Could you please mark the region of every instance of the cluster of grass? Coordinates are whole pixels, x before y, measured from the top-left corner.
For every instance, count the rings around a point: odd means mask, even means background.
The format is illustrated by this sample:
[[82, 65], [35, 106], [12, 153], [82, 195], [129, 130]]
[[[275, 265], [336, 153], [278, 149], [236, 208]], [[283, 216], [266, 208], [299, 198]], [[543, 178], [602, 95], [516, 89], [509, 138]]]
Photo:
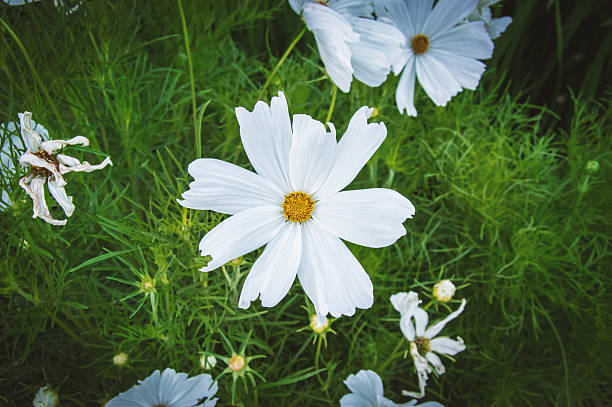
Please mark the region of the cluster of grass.
[[[415, 389], [417, 380], [389, 295], [414, 289], [428, 302], [434, 282], [450, 277], [460, 289], [448, 307], [433, 303], [429, 310], [435, 318], [445, 315], [464, 297], [469, 300], [465, 313], [447, 327], [443, 334], [463, 337], [467, 347], [439, 378], [430, 379], [427, 397], [449, 405], [542, 406], [601, 406], [609, 402], [612, 370], [606, 358], [612, 343], [610, 253], [612, 222], [609, 210], [611, 195], [612, 100], [575, 100], [569, 128], [562, 130], [541, 124], [557, 120], [551, 112], [512, 100], [508, 88], [490, 70], [484, 87], [455, 97], [446, 108], [435, 108], [421, 90], [417, 92], [418, 118], [399, 115], [394, 104], [396, 77], [375, 90], [355, 82], [350, 94], [338, 94], [331, 119], [341, 135], [354, 111], [364, 105], [374, 106], [388, 129], [388, 139], [350, 187], [391, 187], [412, 200], [418, 212], [406, 225], [408, 234], [392, 246], [380, 250], [349, 245], [374, 282], [374, 307], [334, 321], [326, 345], [319, 349], [309, 328], [308, 303], [297, 281], [281, 304], [269, 310], [255, 303], [247, 310], [239, 310], [236, 303], [246, 274], [261, 250], [245, 256], [240, 263], [204, 274], [198, 270], [205, 262], [196, 250], [201, 237], [225, 217], [214, 212], [186, 210], [175, 201], [188, 187], [187, 164], [196, 158], [200, 141], [203, 156], [217, 158], [250, 168], [240, 141], [234, 106], [252, 108], [269, 73], [301, 24], [284, 3], [262, 1], [186, 2], [184, 8], [191, 52], [186, 51], [179, 8], [175, 2], [89, 2], [79, 11], [66, 17], [49, 3], [1, 9], [0, 84], [1, 121], [16, 121], [16, 113], [30, 109], [55, 139], [81, 134], [92, 140], [91, 148], [70, 151], [92, 163], [108, 152], [115, 166], [89, 174], [69, 174], [67, 190], [78, 208], [65, 227], [54, 227], [31, 217], [31, 203], [18, 185], [19, 175], [2, 179], [2, 188], [8, 190], [15, 205], [0, 213], [0, 239], [4, 242], [0, 259], [0, 404], [27, 406], [38, 388], [47, 383], [59, 391], [62, 405], [98, 406], [156, 370], [169, 367], [195, 375], [201, 372], [201, 354], [226, 356], [246, 343], [246, 356], [261, 356], [250, 364], [263, 378], [238, 384], [234, 404], [245, 406], [335, 405], [347, 391], [341, 380], [361, 369], [373, 369], [382, 376], [388, 397], [401, 401], [401, 389]], [[307, 113], [322, 121], [328, 114], [333, 89], [321, 66], [312, 36], [308, 34], [280, 68], [262, 99], [267, 100], [281, 88], [287, 96], [291, 113]], [[227, 375], [219, 380], [220, 405], [231, 405], [233, 380]], [[111, 361], [120, 351], [129, 354], [128, 364], [118, 368]], [[195, 93], [191, 91], [189, 63], [193, 65]], [[210, 372], [215, 378], [225, 367], [222, 362]]]

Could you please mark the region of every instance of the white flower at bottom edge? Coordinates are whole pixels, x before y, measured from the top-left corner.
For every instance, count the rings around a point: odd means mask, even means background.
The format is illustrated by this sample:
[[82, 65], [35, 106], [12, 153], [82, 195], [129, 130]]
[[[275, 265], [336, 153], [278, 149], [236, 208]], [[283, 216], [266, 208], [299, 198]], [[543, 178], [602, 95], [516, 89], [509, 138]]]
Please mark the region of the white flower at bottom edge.
[[[146, 407], [192, 407], [196, 405], [200, 407], [215, 407], [218, 398], [212, 398], [218, 390], [218, 384], [214, 382], [209, 374], [202, 374], [189, 378], [186, 373], [176, 373], [174, 369], [167, 368], [162, 372], [156, 370], [148, 377], [143, 380], [139, 380], [138, 384], [130, 388], [127, 392], [121, 393], [107, 403], [105, 407], [129, 407], [133, 406]], [[205, 399], [204, 403], [199, 403]]]
[[[0, 175], [4, 184], [1, 191], [0, 204], [0, 211], [13, 204], [9, 196], [6, 186], [14, 176], [16, 172], [14, 161], [17, 161], [18, 157], [26, 148], [21, 138], [18, 133], [19, 125], [17, 122], [0, 123], [0, 140], [2, 144], [0, 151]], [[34, 131], [38, 133], [45, 139], [49, 138], [48, 132], [43, 126], [32, 121]]]
[[92, 165], [85, 161], [81, 163], [78, 159], [57, 153], [64, 145], [80, 145], [89, 146], [88, 138], [77, 136], [69, 140], [53, 140], [43, 141], [42, 136], [32, 129], [31, 116], [30, 112], [19, 113], [22, 138], [28, 150], [18, 159], [21, 165], [30, 168], [30, 173], [21, 179], [19, 184], [33, 200], [33, 218], [39, 217], [52, 225], [65, 225], [67, 220], [57, 220], [52, 217], [46, 204], [44, 192], [44, 184], [47, 183], [50, 193], [62, 208], [67, 217], [71, 216], [75, 208], [72, 202], [72, 197], [68, 196], [64, 188], [66, 184], [63, 175], [70, 172], [89, 172], [100, 169], [113, 164], [108, 156], [103, 162], [97, 165]]
[[501, 36], [501, 35], [512, 21], [512, 18], [508, 16], [497, 18], [492, 18], [491, 6], [499, 2], [499, 0], [479, 0], [478, 4], [475, 10], [468, 16], [466, 21], [480, 21], [484, 22], [487, 31], [492, 39], [496, 39]]
[[407, 233], [402, 223], [414, 215], [414, 208], [410, 201], [394, 190], [379, 188], [342, 191], [356, 176], [387, 136], [384, 123], [367, 123], [372, 110], [364, 106], [354, 114], [342, 139], [337, 143], [334, 126], [330, 123], [331, 132], [327, 132], [323, 124], [304, 114], [295, 114], [291, 123], [284, 94], [279, 91], [279, 96], [272, 98], [270, 106], [259, 100], [252, 113], [241, 107], [236, 109], [243, 145], [256, 173], [216, 159], [197, 159], [189, 165], [188, 172], [195, 179], [179, 204], [190, 209], [211, 210], [232, 215], [208, 232], [199, 243], [202, 256], [209, 255], [213, 258], [202, 271], [213, 270], [236, 258], [267, 244], [261, 255], [253, 265], [245, 281], [239, 300], [239, 307], [246, 308], [259, 296], [264, 307], [273, 307], [285, 297], [297, 276], [307, 295], [313, 303], [319, 319], [323, 321], [328, 313], [335, 317], [354, 314], [356, 308], [370, 308], [373, 302], [373, 286], [366, 272], [341, 239], [364, 246], [378, 248], [390, 245]]
[[375, 14], [390, 19], [405, 35], [405, 44], [399, 57], [391, 65], [396, 76], [403, 70], [396, 92], [396, 102], [400, 113], [406, 111], [409, 116], [417, 116], [417, 111], [414, 105], [414, 92], [417, 79], [431, 100], [438, 106], [445, 106], [453, 96], [465, 89], [475, 90], [485, 69], [485, 64], [478, 60], [491, 58], [494, 46], [482, 22], [470, 22], [458, 25], [476, 8], [477, 0], [439, 0], [433, 8], [433, 0], [408, 1], [400, 0], [375, 0]]
[[342, 92], [349, 92], [353, 76], [368, 86], [377, 87], [385, 81], [390, 71], [392, 61], [396, 59], [405, 40], [401, 32], [392, 23], [372, 18], [374, 7], [370, 1], [339, 0], [289, 0], [290, 5], [297, 14], [301, 14], [309, 30], [313, 32], [322, 61], [329, 76]]
[[413, 400], [406, 403], [398, 404], [384, 397], [383, 383], [378, 374], [370, 370], [361, 370], [356, 374], [350, 374], [344, 382], [351, 392], [343, 396], [340, 400], [340, 407], [443, 407], [443, 405], [437, 402], [428, 402], [417, 405], [417, 401]]
[[[413, 304], [418, 304], [418, 296], [413, 292], [409, 293], [398, 293], [391, 297], [393, 304], [393, 298], [405, 298], [410, 299], [410, 306], [406, 306], [404, 311], [399, 310], [401, 315], [400, 328], [405, 337], [410, 341], [410, 353], [413, 358], [419, 381], [420, 392], [402, 391], [404, 395], [420, 398], [424, 396], [427, 379], [431, 370], [430, 363], [434, 368], [437, 374], [443, 374], [446, 370], [441, 360], [435, 353], [454, 355], [466, 349], [463, 340], [459, 337], [455, 340], [445, 337], [436, 337], [447, 323], [459, 316], [465, 308], [466, 300], [462, 299], [460, 307], [442, 320], [428, 327], [428, 315], [426, 311]], [[414, 317], [414, 325], [412, 321]]]
[[58, 394], [54, 391], [49, 388], [49, 386], [45, 386], [40, 388], [36, 394], [35, 398], [33, 401], [33, 407], [55, 407], [59, 404]]

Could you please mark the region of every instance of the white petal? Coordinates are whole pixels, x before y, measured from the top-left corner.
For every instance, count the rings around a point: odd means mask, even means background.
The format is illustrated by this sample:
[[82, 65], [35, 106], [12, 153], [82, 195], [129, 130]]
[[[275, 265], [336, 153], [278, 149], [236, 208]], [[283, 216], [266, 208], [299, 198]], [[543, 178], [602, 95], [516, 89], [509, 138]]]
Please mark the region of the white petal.
[[307, 115], [297, 113], [293, 118], [293, 136], [289, 158], [291, 187], [293, 191], [303, 191], [310, 194], [319, 189], [328, 176], [334, 162], [336, 146], [335, 128], [331, 133], [327, 133], [323, 124]]
[[390, 296], [390, 301], [395, 309], [402, 315], [411, 315], [421, 302], [418, 297], [417, 293], [411, 291], [407, 293], [405, 292], [400, 292]]
[[51, 140], [42, 142], [42, 149], [46, 151], [47, 153], [52, 154], [56, 151], [67, 145], [79, 145], [88, 146], [89, 144], [88, 139], [82, 136], [77, 136], [67, 140]]
[[212, 401], [211, 399], [216, 393], [218, 389], [218, 385], [217, 382], [213, 382], [212, 377], [208, 374], [202, 374], [189, 378], [180, 377], [183, 380], [178, 380], [170, 390], [175, 396], [169, 405], [184, 406], [193, 406], [200, 405], [199, 401], [205, 397], [208, 401]]
[[333, 0], [328, 3], [329, 7], [340, 14], [345, 16], [358, 17], [370, 17], [374, 9], [371, 1], [355, 0]]
[[372, 407], [371, 403], [357, 394], [350, 393], [343, 396], [340, 400], [340, 407]]
[[21, 130], [22, 138], [25, 143], [29, 152], [36, 152], [40, 150], [42, 141], [41, 135], [36, 132], [32, 129], [32, 125], [31, 118], [32, 113], [26, 111], [18, 114], [20, 121], [20, 126]]
[[454, 340], [450, 338], [446, 337], [438, 337], [430, 340], [430, 350], [439, 353], [443, 354], [454, 355], [462, 351], [466, 348], [462, 339]]
[[30, 175], [20, 180], [20, 185], [32, 199], [33, 203], [33, 218], [39, 217], [49, 223], [55, 225], [65, 225], [67, 221], [65, 220], [57, 220], [53, 219], [47, 206], [44, 193], [44, 185], [47, 181], [44, 177]]
[[335, 11], [331, 8], [318, 3], [309, 3], [304, 5], [303, 11], [302, 15], [308, 27], [314, 34], [318, 49], [326, 70], [333, 82], [344, 92], [350, 91], [350, 84], [352, 80], [353, 69], [351, 65], [351, 54], [348, 43], [358, 41], [359, 37], [353, 30], [347, 18]]
[[314, 305], [317, 313], [321, 321], [329, 313], [336, 318], [342, 315], [353, 315], [356, 308], [370, 308], [373, 302], [373, 286], [366, 272], [346, 246], [336, 237], [330, 234], [316, 224], [316, 220], [312, 219], [302, 224], [303, 238], [303, 247], [301, 263], [298, 270], [298, 278], [306, 293]]
[[415, 309], [412, 313], [402, 314], [400, 320], [400, 329], [404, 336], [410, 341], [414, 341], [416, 338], [416, 333], [414, 325], [412, 322], [412, 318], [414, 314]]
[[484, 23], [480, 22], [469, 22], [471, 23], [462, 24], [454, 28], [444, 35], [436, 39], [431, 41], [430, 50], [438, 50], [474, 59], [487, 59], [491, 57], [493, 53], [494, 45], [485, 28]]
[[347, 130], [338, 144], [336, 151], [336, 158], [330, 174], [321, 188], [313, 197], [316, 200], [321, 200], [341, 190], [349, 184], [357, 175], [362, 168], [376, 151], [386, 137], [386, 128], [384, 123], [366, 123], [371, 114], [372, 109], [364, 106], [357, 111], [352, 117]]
[[416, 117], [417, 115], [417, 111], [414, 105], [414, 96], [416, 76], [416, 61], [413, 53], [407, 61], [397, 87], [396, 96], [396, 103], [401, 114], [405, 111], [409, 116]]
[[466, 300], [462, 299], [461, 305], [458, 309], [442, 320], [428, 328], [424, 335], [426, 337], [431, 339], [435, 337], [444, 327], [447, 323], [454, 319], [462, 313], [464, 309], [466, 304]]
[[436, 372], [436, 373], [440, 375], [445, 373], [445, 368], [441, 360], [437, 355], [432, 352], [428, 352], [425, 356], [428, 361], [433, 365]]
[[376, 248], [384, 247], [392, 244], [398, 239], [406, 234], [403, 222], [414, 215], [415, 210], [410, 201], [397, 192], [389, 189], [379, 188], [343, 191], [321, 200], [316, 204], [313, 215], [327, 231], [347, 241], [364, 246]]
[[455, 54], [448, 53], [447, 51], [440, 51], [432, 49], [429, 54], [445, 65], [453, 76], [459, 83], [464, 88], [475, 90], [486, 67], [484, 63], [476, 59], [466, 57]]
[[248, 308], [252, 302], [261, 294], [261, 302], [263, 307], [273, 307], [284, 298], [293, 284], [301, 258], [302, 248], [302, 236], [301, 225], [295, 222], [285, 222], [276, 236], [268, 243], [263, 252], [253, 265], [245, 281], [240, 297], [239, 308]]
[[413, 358], [414, 363], [418, 378], [419, 392], [413, 392], [402, 390], [402, 395], [418, 398], [422, 398], [425, 394], [425, 389], [427, 384], [428, 376], [428, 372], [431, 372], [428, 362], [424, 357], [419, 354], [418, 349], [415, 343], [411, 341], [410, 346], [410, 353]]
[[421, 336], [419, 337], [425, 336], [425, 331], [427, 326], [428, 320], [428, 315], [426, 311], [418, 307], [413, 314], [415, 321], [416, 336]]
[[65, 185], [65, 181], [63, 179], [62, 174], [59, 168], [55, 165], [35, 155], [29, 151], [27, 151], [20, 157], [19, 161], [22, 166], [27, 166], [27, 164], [38, 167], [44, 168], [51, 172], [57, 181], [58, 185]]
[[361, 370], [356, 374], [350, 374], [344, 382], [351, 392], [360, 396], [374, 405], [377, 405], [378, 396], [383, 396], [384, 390], [381, 378], [373, 370]]
[[428, 95], [437, 106], [445, 106], [452, 97], [462, 90], [462, 88], [458, 81], [451, 75], [447, 68], [440, 63], [436, 58], [427, 53], [416, 57], [416, 72], [419, 82]]
[[250, 252], [264, 245], [275, 237], [284, 221], [281, 209], [277, 206], [259, 206], [238, 213], [223, 221], [207, 233], [201, 241], [199, 247], [202, 256], [210, 255], [212, 259], [201, 271], [205, 272], [213, 270], [233, 259]]
[[[113, 165], [110, 157], [106, 157], [100, 164], [93, 165], [84, 160], [81, 164], [72, 165], [79, 160], [60, 154], [59, 153], [57, 157], [60, 162], [60, 166], [59, 167], [62, 174], [65, 174], [69, 172], [91, 172], [97, 170], [103, 169], [108, 165]], [[63, 163], [68, 163], [69, 165], [67, 166]], [[72, 158], [72, 160], [67, 159]]]
[[295, 13], [300, 14], [304, 5], [308, 0], [288, 0], [291, 7], [294, 11]]
[[56, 180], [52, 179], [49, 179], [47, 185], [48, 183], [49, 192], [57, 202], [62, 208], [66, 216], [69, 217], [73, 214], [75, 207], [72, 202], [72, 197], [67, 195], [63, 185], [58, 184]]
[[418, 33], [422, 33], [422, 27], [427, 17], [431, 12], [433, 4], [433, 0], [377, 0], [375, 3], [375, 9], [377, 16], [384, 16], [392, 19], [401, 30], [410, 38]]
[[511, 17], [505, 16], [507, 17], [495, 18], [492, 19], [490, 24], [487, 25], [486, 28], [491, 38], [492, 39], [496, 39], [505, 31], [508, 26], [512, 21]]
[[240, 127], [240, 134], [244, 148], [251, 163], [257, 173], [272, 182], [285, 194], [290, 192], [288, 176], [288, 162], [292, 133], [287, 104], [284, 94], [280, 91], [277, 97], [273, 97], [269, 106], [261, 101], [257, 102], [252, 113], [241, 107], [236, 107], [236, 114]]
[[189, 164], [188, 168], [189, 174], [195, 179], [190, 184], [190, 189], [182, 194], [183, 200], [178, 201], [182, 206], [193, 209], [210, 210], [233, 215], [244, 210], [258, 206], [282, 205], [283, 193], [271, 182], [257, 174], [232, 164], [216, 159], [198, 159]]
[[424, 34], [428, 35], [431, 41], [435, 40], [436, 37], [445, 33], [464, 19], [476, 8], [478, 0], [439, 0], [425, 21], [422, 29]]

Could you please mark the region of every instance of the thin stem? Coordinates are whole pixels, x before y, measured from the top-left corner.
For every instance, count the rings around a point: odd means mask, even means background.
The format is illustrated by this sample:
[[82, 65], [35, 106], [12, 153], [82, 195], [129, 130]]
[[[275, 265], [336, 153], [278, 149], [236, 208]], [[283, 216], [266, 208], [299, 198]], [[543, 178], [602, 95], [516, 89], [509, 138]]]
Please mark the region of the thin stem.
[[198, 136], [197, 125], [197, 114], [196, 103], [195, 84], [192, 59], [189, 44], [189, 40], [186, 22], [182, 4], [182, 0], [177, 0], [182, 24], [185, 44], [189, 70], [192, 105], [192, 116], [196, 150], [196, 158], [201, 157], [202, 151], [201, 140]]
[[306, 31], [306, 26], [305, 25], [296, 37], [289, 46], [267, 79], [259, 93], [258, 98], [259, 100], [269, 85], [272, 79], [280, 67], [284, 62], [293, 49], [299, 41]]
[[337, 94], [337, 86], [336, 84], [332, 82], [333, 88], [332, 93], [332, 97], [328, 113], [325, 120], [325, 123], [328, 123], [330, 121], [335, 105], [336, 98]]
[[22, 52], [25, 58], [28, 65], [29, 66], [36, 81], [42, 90], [48, 100], [50, 106], [64, 134], [68, 134], [60, 115], [55, 104], [48, 91], [37, 72], [31, 59], [25, 47], [16, 34], [6, 22], [0, 17], [0, 22], [8, 32], [15, 41]]

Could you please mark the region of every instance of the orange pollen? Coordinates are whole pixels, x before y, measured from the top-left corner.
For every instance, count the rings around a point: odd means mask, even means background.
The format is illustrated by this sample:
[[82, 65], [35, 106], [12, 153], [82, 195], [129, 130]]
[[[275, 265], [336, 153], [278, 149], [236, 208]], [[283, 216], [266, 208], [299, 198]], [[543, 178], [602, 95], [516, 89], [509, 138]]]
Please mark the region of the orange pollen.
[[243, 369], [245, 365], [245, 361], [243, 357], [239, 355], [234, 355], [229, 359], [228, 364], [229, 368], [233, 371], [235, 372], [239, 371]]
[[298, 192], [293, 192], [285, 196], [284, 201], [282, 205], [283, 213], [287, 221], [291, 221], [301, 223], [311, 218], [311, 215], [314, 209], [315, 201], [306, 193], [300, 191]]
[[426, 35], [422, 34], [417, 34], [412, 38], [411, 45], [414, 52], [414, 53], [418, 55], [423, 54], [429, 49], [430, 42], [428, 37]]
[[[54, 154], [50, 154], [43, 150], [42, 150], [32, 154], [54, 165], [59, 170], [59, 162]], [[42, 176], [46, 178], [52, 177], [52, 173], [47, 168], [31, 165], [30, 169], [32, 173], [37, 176]]]
[[423, 337], [416, 337], [415, 341], [414, 341], [417, 347], [419, 353], [423, 356], [425, 356], [430, 350], [430, 339]]

